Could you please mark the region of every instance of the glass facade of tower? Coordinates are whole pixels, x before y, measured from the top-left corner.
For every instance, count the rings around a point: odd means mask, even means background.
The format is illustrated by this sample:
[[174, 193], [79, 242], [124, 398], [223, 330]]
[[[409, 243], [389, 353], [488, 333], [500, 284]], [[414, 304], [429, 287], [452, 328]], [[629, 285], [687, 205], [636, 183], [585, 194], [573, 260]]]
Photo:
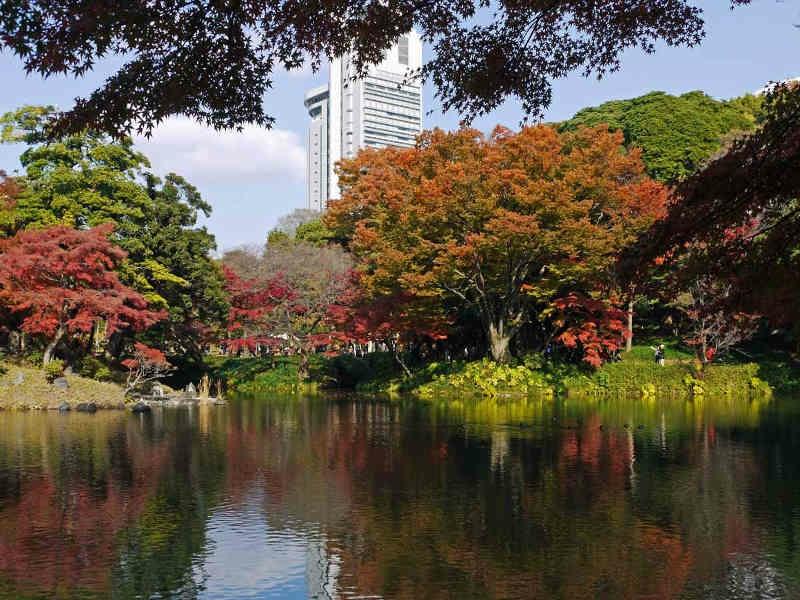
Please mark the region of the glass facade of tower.
[[[368, 147], [413, 147], [422, 128], [422, 89], [420, 80], [414, 75], [422, 65], [422, 49], [420, 37], [413, 31], [401, 37], [386, 54], [382, 62], [370, 68], [364, 76], [357, 78], [353, 57], [346, 55], [331, 61], [328, 87], [313, 89], [305, 95], [310, 118], [308, 145], [308, 207], [317, 210], [325, 209], [328, 200], [341, 197], [334, 165], [341, 159], [353, 157], [360, 149]], [[327, 163], [325, 181], [317, 167], [321, 168]]]

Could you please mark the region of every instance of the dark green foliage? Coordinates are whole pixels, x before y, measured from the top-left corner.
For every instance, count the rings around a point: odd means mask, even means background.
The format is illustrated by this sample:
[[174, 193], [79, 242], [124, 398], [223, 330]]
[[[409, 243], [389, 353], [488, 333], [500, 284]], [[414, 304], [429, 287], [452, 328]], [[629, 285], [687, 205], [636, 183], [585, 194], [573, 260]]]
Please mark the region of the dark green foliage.
[[747, 352], [735, 352], [730, 355], [730, 361], [755, 362], [759, 365], [759, 377], [769, 383], [776, 392], [795, 395], [800, 393], [800, 359], [787, 352], [776, 350], [775, 346], [776, 340], [772, 339], [760, 344], [758, 343], [748, 345]]
[[112, 372], [105, 362], [92, 355], [87, 355], [80, 358], [74, 367], [77, 373], [83, 377], [103, 381], [107, 381], [112, 379]]
[[298, 373], [298, 365], [299, 361], [297, 356], [237, 357], [208, 357], [207, 362], [209, 376], [213, 380], [222, 380], [227, 390], [245, 393], [256, 393], [272, 391], [288, 392], [307, 391], [326, 381], [327, 377], [325, 366], [327, 359], [320, 355], [310, 355], [309, 360], [309, 373], [310, 383], [303, 383]]
[[146, 265], [154, 262], [166, 272], [165, 276], [155, 277], [152, 268], [149, 278], [153, 283], [154, 292], [164, 299], [170, 317], [149, 332], [154, 340], [162, 339], [171, 340], [173, 353], [188, 352], [195, 356], [200, 356], [207, 328], [224, 322], [228, 308], [221, 267], [209, 256], [216, 247], [215, 237], [204, 227], [196, 227], [199, 212], [209, 216], [212, 207], [201, 198], [199, 191], [183, 178], [174, 174], [168, 174], [163, 181], [147, 173], [147, 189], [152, 205], [146, 213], [142, 226], [143, 250], [141, 256], [131, 255], [132, 259]]
[[760, 97], [748, 95], [726, 101], [715, 100], [701, 91], [694, 91], [676, 97], [662, 92], [653, 92], [633, 99], [613, 101], [581, 110], [572, 118], [559, 125], [562, 131], [605, 123], [613, 130], [622, 130], [627, 146], [641, 148], [643, 159], [651, 176], [661, 181], [679, 180], [692, 173], [709, 158], [721, 149], [727, 138], [734, 133], [753, 130], [759, 118], [761, 105]]
[[337, 387], [352, 389], [376, 384], [380, 387], [388, 386], [390, 382], [399, 381], [403, 376], [402, 368], [392, 352], [375, 352], [362, 357], [357, 357], [350, 354], [345, 354], [331, 358], [325, 363], [325, 371], [328, 381]]

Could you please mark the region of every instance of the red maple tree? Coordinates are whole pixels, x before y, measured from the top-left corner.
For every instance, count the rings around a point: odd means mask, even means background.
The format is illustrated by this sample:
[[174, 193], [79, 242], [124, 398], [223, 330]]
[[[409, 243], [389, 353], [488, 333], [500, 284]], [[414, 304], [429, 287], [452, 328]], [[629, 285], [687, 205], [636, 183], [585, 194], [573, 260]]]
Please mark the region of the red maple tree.
[[291, 301], [294, 296], [291, 289], [277, 277], [265, 281], [257, 277], [242, 277], [231, 267], [223, 265], [225, 287], [229, 297], [230, 307], [227, 328], [228, 337], [224, 342], [233, 353], [245, 349], [252, 353], [256, 353], [259, 346], [275, 346], [270, 330], [269, 323], [271, 314], [279, 304]]
[[132, 356], [122, 361], [122, 365], [129, 370], [126, 386], [127, 391], [131, 391], [164, 378], [172, 369], [164, 353], [159, 350], [138, 342], [133, 347]]
[[106, 320], [108, 334], [125, 329], [139, 331], [165, 317], [165, 313], [149, 310], [147, 302], [140, 294], [121, 283], [115, 269], [126, 256], [125, 252], [108, 240], [113, 228], [110, 224], [87, 230], [76, 230], [60, 226], [47, 229], [22, 231], [13, 237], [0, 241], [0, 305], [22, 318], [20, 328], [27, 333], [45, 338], [44, 364], [48, 363], [61, 340], [69, 334], [89, 333], [97, 320]]

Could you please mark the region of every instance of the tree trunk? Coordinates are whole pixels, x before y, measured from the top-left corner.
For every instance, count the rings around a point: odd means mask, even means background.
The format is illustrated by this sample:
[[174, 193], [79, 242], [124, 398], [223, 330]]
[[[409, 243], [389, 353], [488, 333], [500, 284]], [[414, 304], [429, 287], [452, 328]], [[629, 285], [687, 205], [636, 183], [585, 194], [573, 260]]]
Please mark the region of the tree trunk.
[[627, 318], [627, 330], [628, 334], [626, 338], [626, 345], [625, 343], [626, 352], [630, 352], [632, 350], [633, 332], [633, 313], [634, 303], [632, 298], [628, 303]]
[[704, 332], [701, 339], [700, 354], [701, 372], [704, 372], [708, 362], [708, 356], [707, 352], [708, 348], [708, 341], [707, 337]]
[[52, 360], [54, 351], [66, 332], [66, 327], [62, 324], [60, 324], [52, 340], [48, 344], [45, 349], [43, 357], [43, 364], [46, 365]]
[[410, 379], [413, 375], [408, 367], [402, 359], [398, 345], [395, 345], [394, 357], [404, 371], [406, 377]]
[[504, 321], [500, 319], [497, 324], [491, 323], [489, 327], [488, 335], [492, 357], [497, 363], [507, 363], [510, 358], [509, 349], [511, 337], [505, 325]]
[[301, 347], [299, 349], [298, 374], [298, 379], [301, 384], [306, 381], [308, 377], [309, 373], [309, 358], [305, 348]]

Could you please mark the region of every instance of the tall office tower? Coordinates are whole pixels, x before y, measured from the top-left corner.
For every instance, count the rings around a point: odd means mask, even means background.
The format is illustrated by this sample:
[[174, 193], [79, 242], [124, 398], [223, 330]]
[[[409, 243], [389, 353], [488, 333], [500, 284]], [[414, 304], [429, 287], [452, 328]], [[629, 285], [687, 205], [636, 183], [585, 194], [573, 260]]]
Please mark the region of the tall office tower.
[[[342, 158], [351, 158], [362, 148], [395, 146], [411, 148], [422, 129], [422, 92], [421, 81], [412, 75], [422, 66], [422, 43], [417, 33], [413, 31], [401, 37], [395, 45], [388, 50], [382, 62], [370, 68], [365, 77], [354, 79], [356, 73], [353, 56], [349, 54], [331, 61], [328, 86], [314, 89], [306, 94], [306, 106], [312, 119], [309, 129], [308, 162], [308, 207], [318, 210], [324, 209], [328, 199], [341, 197], [334, 165]], [[324, 179], [320, 171], [318, 187], [314, 168], [316, 157], [315, 143], [319, 137], [320, 142], [319, 159], [326, 161], [326, 171]]]
[[327, 86], [321, 86], [313, 89], [306, 93], [304, 103], [311, 119], [308, 132], [307, 145], [307, 164], [306, 168], [308, 208], [319, 211], [324, 210], [328, 195], [328, 163], [329, 159], [328, 138], [329, 95]]

